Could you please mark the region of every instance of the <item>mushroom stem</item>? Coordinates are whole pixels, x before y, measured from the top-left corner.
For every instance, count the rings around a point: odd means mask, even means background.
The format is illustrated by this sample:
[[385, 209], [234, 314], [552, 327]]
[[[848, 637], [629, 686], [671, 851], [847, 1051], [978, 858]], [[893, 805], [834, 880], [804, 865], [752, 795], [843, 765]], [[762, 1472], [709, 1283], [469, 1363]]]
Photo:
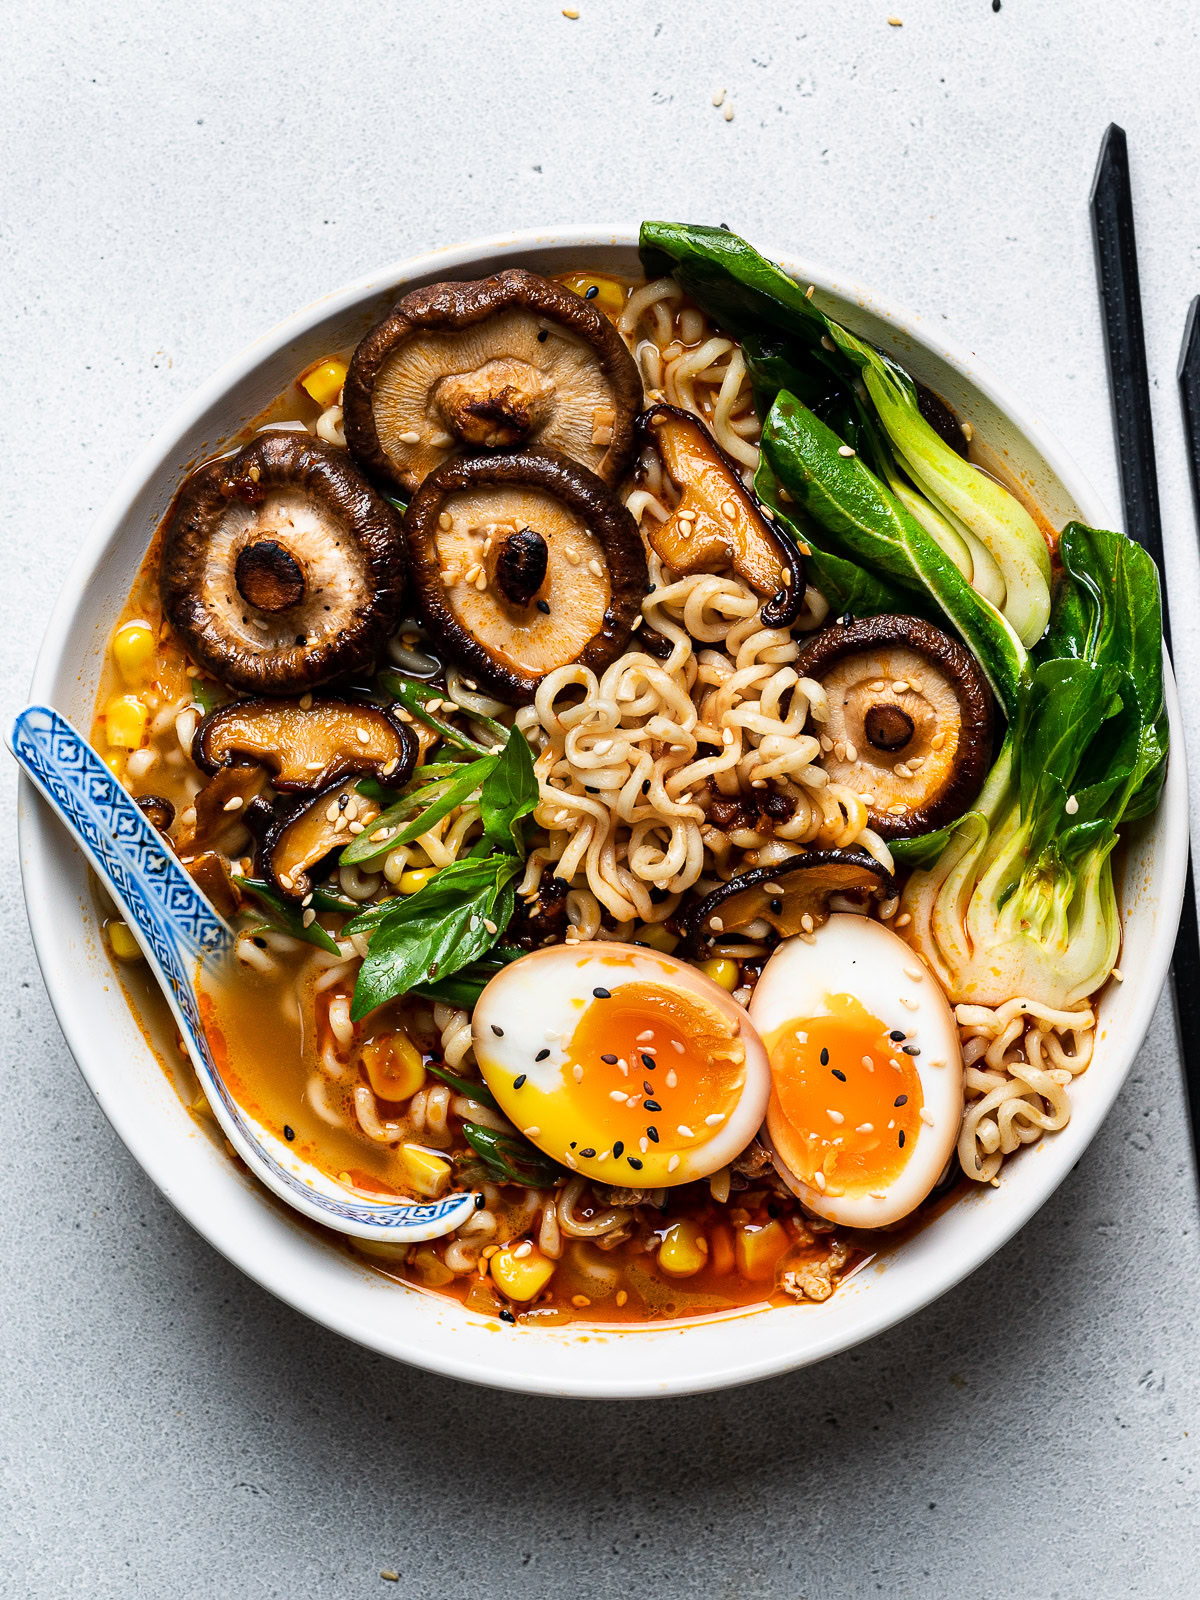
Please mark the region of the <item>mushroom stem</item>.
[[295, 607], [304, 599], [306, 588], [303, 572], [299, 564], [286, 548], [275, 540], [267, 538], [247, 545], [238, 554], [235, 569], [235, 582], [240, 595], [254, 608], [267, 614], [277, 614]]
[[548, 549], [545, 538], [535, 530], [525, 526], [506, 537], [497, 555], [495, 565], [495, 582], [506, 600], [518, 607], [527, 607], [544, 583], [548, 564]]

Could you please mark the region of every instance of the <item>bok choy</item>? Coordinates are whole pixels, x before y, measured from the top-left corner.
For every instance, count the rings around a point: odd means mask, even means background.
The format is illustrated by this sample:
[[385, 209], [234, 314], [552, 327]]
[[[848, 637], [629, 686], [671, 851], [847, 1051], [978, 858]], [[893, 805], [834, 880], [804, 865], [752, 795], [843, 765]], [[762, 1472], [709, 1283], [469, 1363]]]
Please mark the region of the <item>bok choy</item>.
[[1122, 535], [1071, 523], [1058, 545], [1064, 571], [1058, 586], [1049, 633], [1031, 666], [1029, 681], [998, 761], [975, 807], [947, 830], [949, 838], [934, 863], [911, 874], [901, 903], [912, 919], [911, 937], [953, 1000], [995, 1006], [1016, 995], [1059, 1009], [1070, 1009], [1098, 989], [1112, 972], [1120, 947], [1120, 923], [1110, 865], [1119, 825], [1153, 811], [1166, 773], [1167, 733], [1162, 684], [1161, 607], [1157, 570], [1148, 554]]
[[818, 414], [843, 443], [865, 454], [893, 497], [972, 586], [1003, 614], [1022, 643], [1029, 648], [1041, 637], [1049, 618], [1051, 565], [1048, 546], [1030, 515], [1008, 491], [964, 460], [922, 415], [916, 384], [900, 366], [821, 311], [789, 276], [728, 230], [674, 223], [645, 222], [641, 231], [641, 252], [648, 275], [672, 272], [688, 294], [742, 341], [761, 414], [783, 389]]

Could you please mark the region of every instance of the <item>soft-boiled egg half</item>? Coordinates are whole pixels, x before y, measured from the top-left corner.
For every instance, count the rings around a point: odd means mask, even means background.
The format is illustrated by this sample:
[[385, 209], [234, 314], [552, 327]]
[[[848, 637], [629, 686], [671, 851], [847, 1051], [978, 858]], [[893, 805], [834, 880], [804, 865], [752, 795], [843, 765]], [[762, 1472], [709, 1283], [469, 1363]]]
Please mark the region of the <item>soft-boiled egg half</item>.
[[880, 923], [856, 914], [836, 913], [807, 940], [791, 939], [780, 945], [768, 961], [751, 998], [750, 1013], [769, 1053], [772, 1085], [766, 1124], [777, 1170], [807, 1208], [834, 1222], [863, 1229], [899, 1222], [926, 1198], [946, 1167], [958, 1136], [963, 1106], [963, 1074], [958, 1031], [949, 1005], [933, 976], [904, 941]]
[[608, 1185], [642, 1188], [672, 1187], [712, 1174], [736, 1157], [756, 1135], [766, 1112], [771, 1083], [766, 1051], [746, 1012], [725, 990], [682, 960], [644, 948], [604, 942], [583, 942], [539, 949], [507, 966], [489, 982], [473, 1011], [473, 1043], [478, 1066], [502, 1110], [533, 1144], [569, 1168]]

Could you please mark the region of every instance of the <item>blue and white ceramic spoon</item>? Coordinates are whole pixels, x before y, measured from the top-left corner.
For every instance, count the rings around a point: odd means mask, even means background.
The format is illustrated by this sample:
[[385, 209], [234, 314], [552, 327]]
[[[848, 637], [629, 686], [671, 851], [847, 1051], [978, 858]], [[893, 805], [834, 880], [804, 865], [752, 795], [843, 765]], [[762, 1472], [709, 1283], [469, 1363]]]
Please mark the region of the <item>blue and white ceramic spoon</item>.
[[303, 1160], [288, 1145], [247, 1115], [232, 1097], [216, 1069], [200, 1020], [195, 983], [198, 974], [230, 959], [234, 937], [144, 815], [89, 744], [52, 708], [33, 704], [16, 717], [9, 744], [19, 764], [68, 829], [131, 928], [170, 1005], [209, 1105], [232, 1146], [254, 1175], [285, 1202], [314, 1221], [348, 1235], [398, 1243], [415, 1242], [447, 1234], [469, 1217], [476, 1204], [473, 1193], [454, 1193], [426, 1203], [362, 1198]]

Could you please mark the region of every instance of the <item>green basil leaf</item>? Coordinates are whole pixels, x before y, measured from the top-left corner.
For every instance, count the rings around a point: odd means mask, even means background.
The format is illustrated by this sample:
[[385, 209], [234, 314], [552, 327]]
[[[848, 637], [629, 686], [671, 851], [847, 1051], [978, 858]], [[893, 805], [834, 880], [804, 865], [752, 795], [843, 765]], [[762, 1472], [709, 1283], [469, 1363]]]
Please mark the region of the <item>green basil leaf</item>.
[[509, 733], [506, 744], [481, 789], [481, 811], [486, 837], [508, 849], [524, 854], [521, 820], [536, 808], [540, 794], [531, 748], [523, 733], [514, 727]]
[[513, 947], [497, 947], [453, 975], [432, 983], [414, 985], [410, 992], [426, 998], [469, 1010], [477, 1003], [487, 984], [503, 967], [520, 958], [526, 952]]
[[515, 856], [495, 855], [456, 861], [440, 871], [424, 888], [410, 896], [391, 898], [379, 914], [364, 913], [347, 931], [369, 932], [369, 948], [356, 982], [351, 1014], [355, 1021], [415, 986], [451, 976], [489, 950], [507, 926], [514, 910], [514, 879], [524, 864]]

